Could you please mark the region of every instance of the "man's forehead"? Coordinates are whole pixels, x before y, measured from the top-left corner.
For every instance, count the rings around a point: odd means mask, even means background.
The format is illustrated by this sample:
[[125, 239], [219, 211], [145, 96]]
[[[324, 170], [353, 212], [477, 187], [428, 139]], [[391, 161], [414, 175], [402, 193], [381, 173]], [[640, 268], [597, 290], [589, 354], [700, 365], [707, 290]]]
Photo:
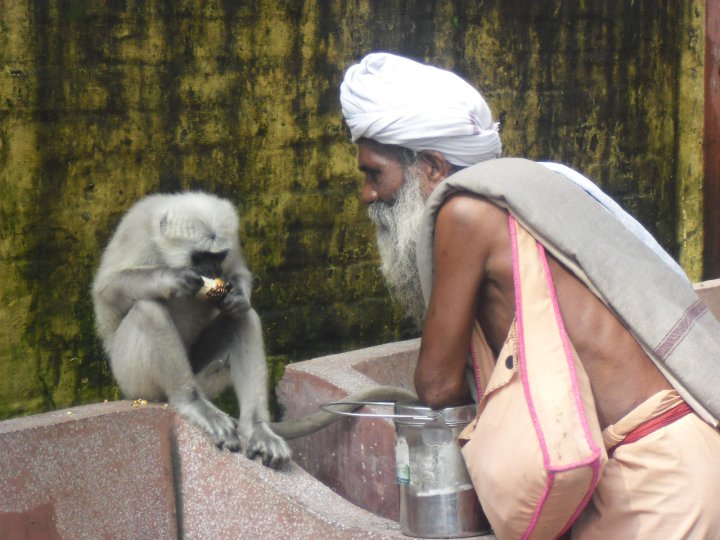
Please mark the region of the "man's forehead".
[[391, 145], [384, 144], [372, 139], [363, 138], [357, 141], [358, 151], [371, 151], [379, 154], [388, 155], [392, 153], [391, 149]]
[[360, 139], [357, 144], [358, 146], [358, 159], [360, 162], [364, 160], [383, 161], [390, 161], [401, 165], [404, 157], [406, 161], [409, 155], [413, 153], [411, 150], [399, 146], [384, 144], [371, 139]]
[[359, 146], [358, 150], [358, 169], [364, 172], [378, 170], [383, 168], [392, 167], [402, 168], [401, 162], [397, 157], [387, 152], [380, 152], [375, 147], [369, 146]]

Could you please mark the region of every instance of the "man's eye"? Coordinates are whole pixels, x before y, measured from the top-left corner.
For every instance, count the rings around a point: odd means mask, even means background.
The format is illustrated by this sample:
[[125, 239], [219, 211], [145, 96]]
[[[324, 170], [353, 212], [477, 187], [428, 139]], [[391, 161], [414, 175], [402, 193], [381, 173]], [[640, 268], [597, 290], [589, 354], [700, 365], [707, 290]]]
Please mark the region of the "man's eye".
[[366, 175], [366, 181], [376, 184], [378, 182], [378, 178], [379, 174], [377, 171], [367, 171], [365, 177]]

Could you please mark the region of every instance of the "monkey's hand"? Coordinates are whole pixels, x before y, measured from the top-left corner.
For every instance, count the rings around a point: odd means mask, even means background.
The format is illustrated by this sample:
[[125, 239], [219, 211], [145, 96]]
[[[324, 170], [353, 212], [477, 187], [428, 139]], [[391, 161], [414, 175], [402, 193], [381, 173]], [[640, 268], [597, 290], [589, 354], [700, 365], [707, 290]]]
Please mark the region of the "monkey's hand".
[[251, 307], [250, 301], [241, 288], [232, 286], [232, 284], [228, 283], [230, 285], [229, 290], [225, 297], [218, 302], [218, 308], [225, 314], [234, 319], [240, 319], [246, 314]]
[[168, 291], [168, 297], [185, 298], [191, 297], [195, 295], [203, 285], [204, 282], [200, 274], [191, 268], [166, 268], [163, 275], [164, 283]]

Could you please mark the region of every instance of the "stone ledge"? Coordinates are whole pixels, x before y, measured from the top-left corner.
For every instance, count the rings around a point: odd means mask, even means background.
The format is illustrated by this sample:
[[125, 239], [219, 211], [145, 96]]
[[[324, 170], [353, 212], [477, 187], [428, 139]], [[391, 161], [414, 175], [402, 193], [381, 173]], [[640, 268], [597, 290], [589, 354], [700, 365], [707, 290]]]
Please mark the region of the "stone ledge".
[[152, 404], [134, 408], [129, 400], [74, 408], [0, 422], [0, 529], [3, 540], [107, 538], [338, 538], [402, 538], [398, 523], [379, 517], [349, 503], [293, 463], [284, 471], [274, 471], [241, 455], [218, 450], [202, 431], [161, 405]]
[[174, 414], [160, 406], [150, 406], [134, 409], [129, 401], [86, 406], [0, 422], [0, 522], [3, 539], [118, 537], [135, 538], [154, 536], [161, 538], [177, 537], [177, 520], [171, 456], [171, 436]]

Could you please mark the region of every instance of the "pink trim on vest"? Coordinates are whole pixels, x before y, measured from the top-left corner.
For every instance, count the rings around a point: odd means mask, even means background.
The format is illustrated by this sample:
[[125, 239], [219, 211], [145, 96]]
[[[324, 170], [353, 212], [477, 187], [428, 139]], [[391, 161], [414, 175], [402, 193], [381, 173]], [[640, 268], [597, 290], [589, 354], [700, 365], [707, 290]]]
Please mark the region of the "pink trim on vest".
[[509, 214], [509, 224], [512, 252], [513, 276], [515, 292], [516, 313], [518, 340], [518, 359], [524, 391], [529, 411], [543, 455], [543, 463], [548, 472], [546, 485], [540, 501], [536, 507], [528, 528], [523, 535], [523, 539], [529, 538], [534, 529], [551, 490], [556, 473], [583, 465], [592, 464], [592, 477], [589, 489], [561, 532], [561, 535], [570, 527], [589, 500], [599, 480], [600, 465], [599, 461], [600, 449], [594, 442], [591, 436], [578, 386], [572, 350], [560, 312], [556, 294], [543, 246], [537, 242], [539, 256], [545, 273], [545, 277], [552, 303], [555, 316], [569, 368], [573, 393], [586, 440], [593, 455], [588, 459], [561, 467], [552, 467], [545, 439], [529, 389], [527, 374], [523, 326], [522, 292], [520, 286], [518, 245], [515, 219]]
[[472, 336], [470, 342], [470, 353], [472, 360], [473, 373], [475, 381], [477, 397], [477, 403], [479, 403], [481, 398], [484, 394], [484, 390], [481, 385], [480, 378], [479, 365], [477, 357], [477, 353]]
[[554, 480], [554, 473], [550, 471], [550, 461], [546, 443], [537, 415], [529, 388], [527, 376], [524, 336], [522, 291], [520, 285], [518, 244], [514, 218], [509, 214], [513, 272], [513, 278], [515, 293], [518, 357], [518, 361], [523, 388], [529, 412], [543, 456], [543, 462], [545, 469], [549, 471], [545, 488], [539, 503], [536, 507], [529, 525], [522, 538], [528, 538], [536, 526], [540, 512], [546, 501]]
[[[592, 452], [592, 457], [583, 463], [592, 463], [592, 476], [590, 488], [563, 528], [561, 534], [568, 530], [587, 504], [599, 481], [600, 473], [600, 461], [601, 449], [595, 443], [591, 434], [577, 381], [577, 376], [572, 348], [561, 314], [552, 276], [548, 263], [544, 247], [538, 241], [537, 246], [541, 263], [545, 272], [546, 282], [550, 295], [559, 331], [568, 363], [568, 368], [571, 375], [572, 389], [577, 409], [581, 422], [586, 441]], [[560, 471], [564, 468], [556, 468], [555, 471]]]

